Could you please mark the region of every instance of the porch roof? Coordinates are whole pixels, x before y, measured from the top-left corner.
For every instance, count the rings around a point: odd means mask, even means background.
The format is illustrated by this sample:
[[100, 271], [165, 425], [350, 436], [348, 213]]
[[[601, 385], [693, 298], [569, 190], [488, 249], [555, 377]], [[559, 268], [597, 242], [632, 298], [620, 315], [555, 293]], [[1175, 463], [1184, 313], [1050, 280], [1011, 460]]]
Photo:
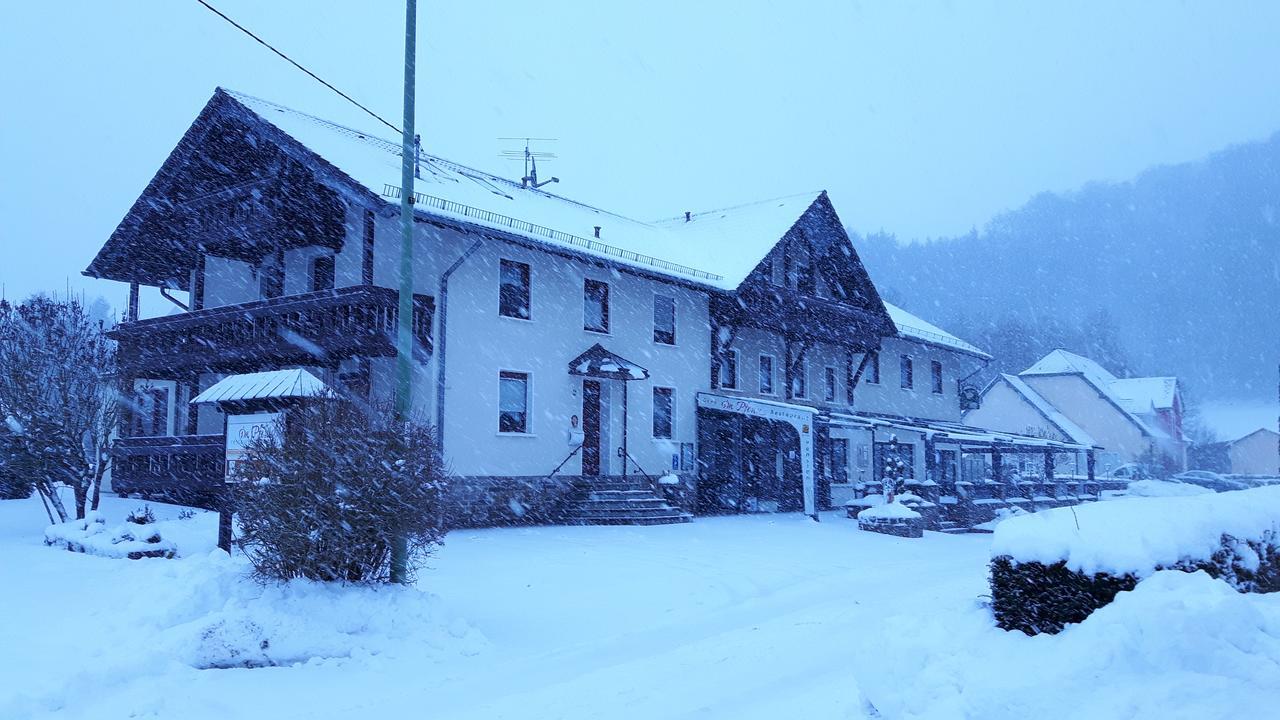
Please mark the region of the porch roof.
[[232, 375], [224, 378], [192, 399], [191, 404], [277, 399], [337, 396], [337, 392], [305, 369], [291, 369]]
[[647, 369], [607, 350], [601, 344], [597, 343], [569, 363], [568, 372], [572, 375], [605, 379], [613, 379], [625, 381], [649, 379], [649, 373]]
[[831, 425], [848, 427], [896, 429], [917, 432], [937, 442], [959, 444], [963, 450], [1007, 450], [1013, 452], [1076, 452], [1102, 449], [1093, 445], [1061, 441], [1009, 432], [992, 430], [950, 422], [886, 415], [832, 413], [824, 418]]

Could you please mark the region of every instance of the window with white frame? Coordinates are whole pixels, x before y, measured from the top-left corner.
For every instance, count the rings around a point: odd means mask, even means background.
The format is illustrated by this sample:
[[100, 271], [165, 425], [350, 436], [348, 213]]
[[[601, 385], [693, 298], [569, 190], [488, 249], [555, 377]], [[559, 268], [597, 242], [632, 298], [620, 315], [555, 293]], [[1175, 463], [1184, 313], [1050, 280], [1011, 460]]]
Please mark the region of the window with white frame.
[[828, 366], [824, 368], [824, 402], [835, 402], [837, 395], [837, 379], [836, 368]]
[[772, 395], [775, 393], [774, 384], [774, 357], [770, 355], [759, 355], [759, 393], [765, 395]]
[[499, 433], [529, 434], [529, 409], [530, 401], [529, 392], [530, 378], [528, 373], [511, 371], [501, 371], [499, 389]]
[[793, 373], [791, 379], [791, 397], [803, 399], [807, 397], [807, 361], [801, 360], [795, 364]]
[[900, 387], [903, 389], [909, 389], [913, 388], [913, 362], [910, 356], [905, 354], [900, 356]]
[[655, 439], [671, 439], [674, 435], [674, 389], [666, 387], [653, 387], [652, 392], [653, 407], [652, 418], [652, 434]]
[[944, 393], [943, 380], [943, 370], [941, 362], [935, 360], [931, 362], [931, 388], [933, 393], [940, 394]]
[[738, 386], [738, 350], [728, 350], [722, 354], [719, 371], [719, 387], [727, 389], [736, 389]]
[[880, 359], [877, 351], [870, 351], [868, 354], [867, 363], [864, 372], [865, 382], [871, 384], [880, 384]]
[[530, 319], [530, 268], [529, 264], [503, 259], [500, 262], [499, 315], [519, 319]]
[[609, 294], [609, 286], [606, 282], [586, 278], [584, 282], [584, 330], [602, 333], [608, 333], [610, 329]]
[[676, 306], [674, 297], [665, 295], [655, 295], [653, 309], [653, 341], [659, 344], [676, 345]]

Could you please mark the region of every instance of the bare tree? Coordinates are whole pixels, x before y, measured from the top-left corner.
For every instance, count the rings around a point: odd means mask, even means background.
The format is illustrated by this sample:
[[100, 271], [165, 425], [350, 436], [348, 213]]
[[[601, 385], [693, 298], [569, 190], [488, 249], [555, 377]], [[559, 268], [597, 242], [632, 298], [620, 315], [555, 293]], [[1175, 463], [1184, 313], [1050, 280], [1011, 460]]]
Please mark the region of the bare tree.
[[0, 300], [0, 395], [0, 415], [13, 433], [13, 440], [34, 466], [33, 484], [62, 522], [70, 518], [55, 489], [60, 482], [72, 488], [75, 499], [75, 518], [84, 518], [87, 509], [98, 509], [100, 487], [110, 463], [109, 443], [119, 415], [119, 398], [115, 343], [108, 338], [102, 322], [92, 320], [82, 302], [75, 298], [62, 299], [40, 295], [15, 306]]

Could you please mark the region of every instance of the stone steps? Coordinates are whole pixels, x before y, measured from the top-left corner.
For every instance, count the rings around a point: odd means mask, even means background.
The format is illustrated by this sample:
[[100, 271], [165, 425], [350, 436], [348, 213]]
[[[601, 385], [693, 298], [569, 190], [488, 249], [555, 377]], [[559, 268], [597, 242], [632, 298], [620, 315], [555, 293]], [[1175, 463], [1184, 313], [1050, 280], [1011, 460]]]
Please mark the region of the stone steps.
[[622, 525], [653, 525], [691, 522], [692, 516], [667, 503], [664, 498], [654, 492], [647, 481], [639, 481], [603, 478], [582, 483], [583, 499], [576, 508], [571, 511], [566, 519], [569, 524]]

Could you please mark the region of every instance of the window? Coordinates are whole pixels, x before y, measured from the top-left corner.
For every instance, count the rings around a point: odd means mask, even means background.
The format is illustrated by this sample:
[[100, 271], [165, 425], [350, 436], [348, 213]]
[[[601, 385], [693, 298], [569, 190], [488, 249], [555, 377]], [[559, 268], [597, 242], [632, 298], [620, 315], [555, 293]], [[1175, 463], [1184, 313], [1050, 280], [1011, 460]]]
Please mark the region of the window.
[[722, 356], [719, 371], [719, 387], [727, 389], [737, 389], [737, 372], [738, 350], [728, 350]]
[[802, 360], [795, 365], [795, 369], [791, 381], [791, 396], [794, 398], [805, 398], [807, 395], [807, 363]]
[[671, 345], [676, 344], [676, 317], [675, 300], [672, 296], [654, 295], [653, 339], [655, 343]]
[[499, 393], [499, 433], [528, 433], [529, 377], [528, 373], [501, 371]]
[[829, 443], [828, 469], [831, 483], [844, 484], [849, 482], [848, 461], [849, 463], [848, 440], [844, 438], [830, 438]]
[[311, 291], [329, 290], [335, 288], [335, 258], [330, 254], [313, 258], [311, 276], [312, 283]]
[[913, 388], [913, 368], [912, 357], [903, 354], [900, 358], [900, 386], [904, 389], [909, 389]]
[[943, 394], [943, 375], [941, 362], [937, 361], [931, 361], [931, 378], [932, 392], [938, 394]]
[[603, 282], [590, 279], [584, 279], [584, 329], [592, 332], [609, 333], [609, 285]]
[[499, 315], [519, 319], [530, 319], [530, 266], [524, 263], [503, 259], [500, 263]]
[[829, 402], [835, 402], [837, 393], [837, 382], [836, 369], [832, 367], [824, 367], [824, 401]]
[[283, 294], [284, 275], [282, 255], [278, 253], [270, 258], [264, 259], [259, 271], [260, 293], [261, 298], [266, 299], [276, 298]]
[[865, 383], [876, 384], [880, 384], [880, 359], [877, 351], [870, 351], [864, 371]]
[[785, 284], [787, 288], [805, 293], [812, 293], [814, 281], [812, 265], [808, 246], [803, 241], [796, 241], [788, 244], [785, 259]]
[[774, 369], [773, 371], [774, 357], [767, 355], [761, 355], [759, 358], [759, 394], [770, 395], [774, 395]]
[[674, 405], [673, 400], [674, 392], [673, 388], [653, 387], [653, 398], [652, 431], [654, 439], [669, 439], [673, 438], [674, 416]]

